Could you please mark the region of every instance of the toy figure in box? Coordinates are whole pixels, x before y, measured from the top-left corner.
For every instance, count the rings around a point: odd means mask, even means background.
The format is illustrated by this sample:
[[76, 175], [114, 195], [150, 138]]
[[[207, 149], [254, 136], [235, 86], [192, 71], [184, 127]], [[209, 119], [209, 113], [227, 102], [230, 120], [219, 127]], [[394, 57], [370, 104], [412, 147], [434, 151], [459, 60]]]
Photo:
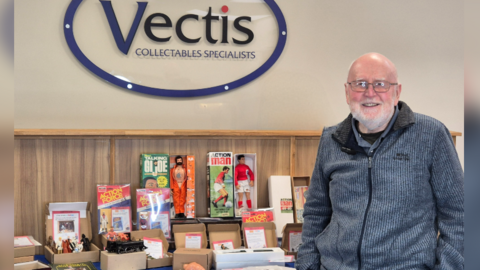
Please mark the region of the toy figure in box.
[[83, 249], [86, 251], [90, 251], [90, 240], [87, 238], [86, 238], [85, 234], [82, 234]]
[[218, 209], [217, 202], [223, 199], [224, 200], [223, 204], [224, 208], [228, 199], [228, 193], [225, 189], [225, 183], [224, 185], [225, 175], [229, 173], [230, 168], [226, 166], [224, 166], [222, 172], [220, 172], [215, 181], [214, 188], [215, 192], [219, 193], [220, 195], [213, 203], [213, 205]]
[[170, 170], [171, 180], [171, 188], [173, 195], [173, 200], [175, 212], [175, 218], [186, 218], [185, 214], [185, 209], [187, 186], [187, 175], [185, 166], [183, 162], [183, 158], [180, 156], [175, 156], [175, 166]]
[[101, 227], [101, 231], [103, 232], [107, 232], [108, 219], [107, 218], [105, 214], [105, 212], [102, 212], [101, 218], [100, 219]]
[[112, 227], [109, 232], [106, 235], [107, 241], [116, 241], [117, 237], [117, 233], [115, 232], [114, 231]]
[[147, 212], [140, 212], [139, 215], [139, 222], [140, 230], [147, 230], [148, 228], [148, 219], [149, 213]]
[[[237, 158], [239, 164], [235, 166], [235, 174], [234, 178], [236, 190], [236, 192], [238, 195], [238, 208], [242, 208], [243, 202], [243, 194], [245, 194], [247, 199], [247, 205], [250, 210], [252, 206], [250, 195], [250, 187], [254, 187], [254, 175], [252, 171], [249, 166], [245, 164], [245, 155], [238, 155]], [[249, 180], [248, 175], [250, 178]]]

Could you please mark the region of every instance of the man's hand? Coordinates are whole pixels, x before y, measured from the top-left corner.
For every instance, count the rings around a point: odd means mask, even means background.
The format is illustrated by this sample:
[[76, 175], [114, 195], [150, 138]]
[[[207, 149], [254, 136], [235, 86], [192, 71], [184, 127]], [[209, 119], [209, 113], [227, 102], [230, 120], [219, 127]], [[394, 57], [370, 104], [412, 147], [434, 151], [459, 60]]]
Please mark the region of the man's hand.
[[236, 187], [235, 185], [236, 189], [240, 189], [240, 185], [236, 185]]
[[254, 186], [254, 182], [252, 181], [250, 181], [249, 184], [252, 188]]

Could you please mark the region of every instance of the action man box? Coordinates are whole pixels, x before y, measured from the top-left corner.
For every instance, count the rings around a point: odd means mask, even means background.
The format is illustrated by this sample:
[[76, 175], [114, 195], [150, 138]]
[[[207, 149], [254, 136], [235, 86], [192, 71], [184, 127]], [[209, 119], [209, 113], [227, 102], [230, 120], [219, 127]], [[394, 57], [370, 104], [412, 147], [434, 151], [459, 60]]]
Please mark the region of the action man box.
[[233, 156], [232, 152], [209, 152], [207, 158], [207, 196], [209, 203], [208, 209], [209, 211], [210, 217], [234, 217], [234, 191], [233, 166]]
[[242, 212], [258, 208], [257, 207], [257, 185], [258, 181], [256, 181], [257, 173], [257, 169], [256, 154], [234, 154], [234, 177], [235, 199], [235, 217], [242, 217]]
[[172, 191], [171, 214], [171, 218], [195, 218], [195, 157], [192, 155], [170, 155], [170, 187]]
[[142, 154], [140, 160], [141, 170], [140, 188], [170, 188], [170, 182], [169, 173], [170, 175], [169, 166], [169, 154]]

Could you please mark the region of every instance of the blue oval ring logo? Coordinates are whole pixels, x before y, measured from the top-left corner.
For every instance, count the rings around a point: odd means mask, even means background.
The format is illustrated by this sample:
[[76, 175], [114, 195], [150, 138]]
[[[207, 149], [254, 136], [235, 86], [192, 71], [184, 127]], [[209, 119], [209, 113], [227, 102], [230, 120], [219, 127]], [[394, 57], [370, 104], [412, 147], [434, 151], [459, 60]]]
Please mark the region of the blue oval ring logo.
[[274, 65], [282, 53], [286, 43], [286, 23], [282, 12], [274, 0], [264, 0], [265, 2], [273, 12], [277, 20], [279, 32], [279, 37], [275, 48], [272, 54], [264, 64], [251, 73], [239, 79], [226, 84], [219, 85], [207, 88], [182, 90], [173, 90], [150, 87], [145, 86], [124, 81], [108, 73], [97, 66], [86, 57], [80, 49], [76, 42], [73, 31], [73, 21], [76, 11], [83, 0], [72, 0], [66, 12], [63, 25], [65, 38], [70, 49], [74, 55], [85, 67], [96, 75], [108, 82], [128, 90], [153, 95], [169, 97], [191, 97], [211, 95], [235, 89], [248, 83], [256, 79], [265, 73], [270, 68]]

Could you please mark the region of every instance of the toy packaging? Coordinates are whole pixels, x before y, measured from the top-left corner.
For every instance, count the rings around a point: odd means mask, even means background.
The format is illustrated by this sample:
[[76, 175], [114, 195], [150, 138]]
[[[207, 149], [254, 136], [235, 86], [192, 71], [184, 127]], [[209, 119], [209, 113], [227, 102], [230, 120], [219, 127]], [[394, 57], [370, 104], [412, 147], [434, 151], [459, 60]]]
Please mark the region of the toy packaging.
[[171, 196], [169, 188], [155, 188], [151, 189], [136, 189], [137, 199], [137, 230], [161, 229], [168, 240], [171, 236], [170, 229], [170, 210]]
[[235, 217], [242, 217], [242, 212], [250, 210], [257, 207], [257, 190], [256, 186], [257, 182], [256, 179], [257, 173], [256, 158], [256, 154], [234, 154], [234, 178], [235, 200]]
[[97, 185], [97, 198], [98, 212], [99, 234], [105, 234], [109, 232], [111, 228], [117, 233], [131, 232], [131, 207], [130, 184], [126, 185]]
[[233, 164], [233, 156], [232, 152], [209, 152], [207, 159], [207, 196], [209, 199], [209, 207], [210, 217], [234, 217], [234, 183], [232, 166]]
[[303, 217], [304, 205], [306, 201], [306, 197], [308, 193], [309, 192], [305, 192], [308, 190], [308, 186], [296, 186], [295, 188], [294, 186], [294, 191], [296, 211], [296, 216], [297, 222], [302, 223], [303, 223]]
[[262, 209], [254, 209], [251, 211], [246, 211], [242, 212], [242, 222], [244, 223], [259, 222], [274, 222], [274, 213], [273, 208], [264, 208]]
[[169, 173], [170, 175], [169, 166], [169, 158], [168, 154], [141, 154], [141, 171], [140, 188], [169, 188], [170, 184]]
[[195, 157], [191, 155], [170, 155], [170, 185], [172, 197], [171, 210], [171, 218], [195, 218]]

